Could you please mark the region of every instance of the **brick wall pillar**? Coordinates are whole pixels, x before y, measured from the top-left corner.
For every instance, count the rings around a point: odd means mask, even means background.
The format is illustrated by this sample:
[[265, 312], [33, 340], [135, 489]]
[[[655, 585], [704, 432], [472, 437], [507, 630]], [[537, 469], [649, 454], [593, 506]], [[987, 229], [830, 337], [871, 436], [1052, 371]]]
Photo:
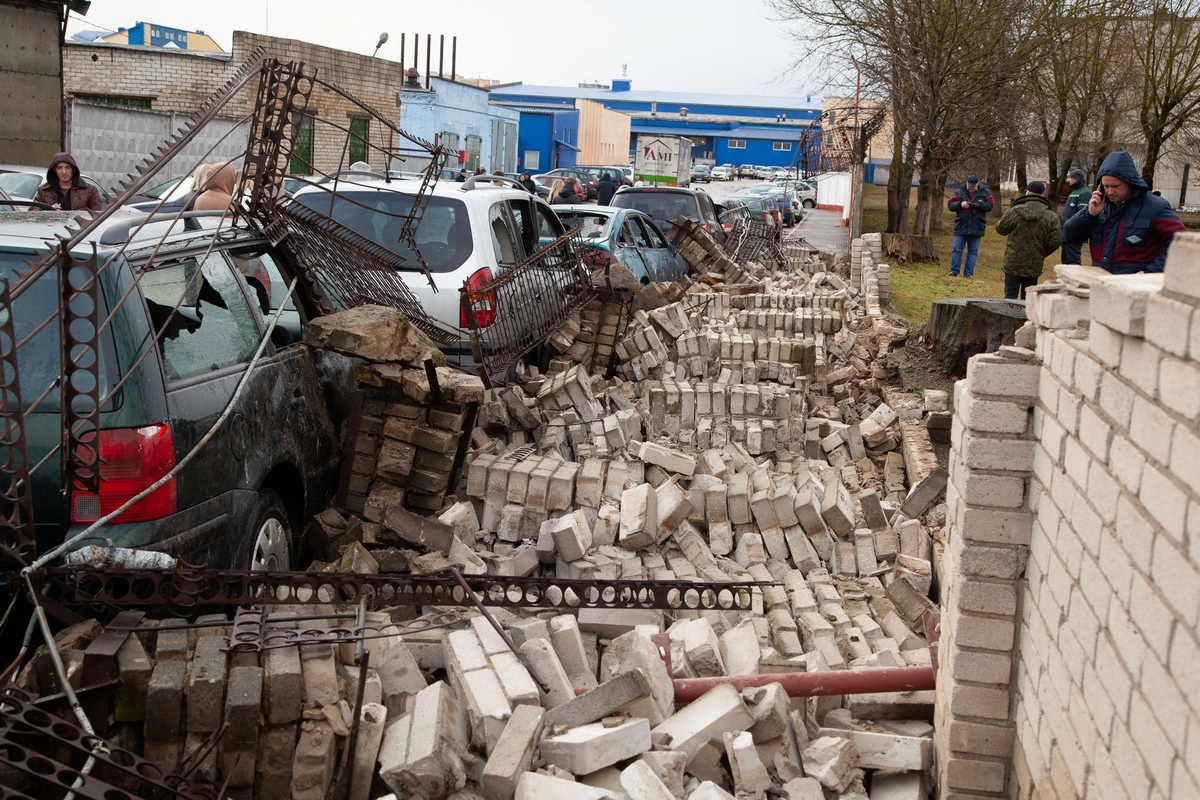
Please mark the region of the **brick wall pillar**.
[[1013, 688], [1016, 674], [1015, 647], [1020, 616], [1019, 603], [1031, 536], [1032, 516], [1029, 503], [1035, 444], [1031, 411], [1038, 398], [1041, 364], [1032, 351], [1022, 348], [1002, 348], [999, 353], [977, 356], [970, 360], [966, 378], [956, 384], [948, 501], [948, 534], [942, 572], [942, 614], [936, 713], [936, 766], [941, 798], [995, 798], [1008, 796], [1015, 731]]

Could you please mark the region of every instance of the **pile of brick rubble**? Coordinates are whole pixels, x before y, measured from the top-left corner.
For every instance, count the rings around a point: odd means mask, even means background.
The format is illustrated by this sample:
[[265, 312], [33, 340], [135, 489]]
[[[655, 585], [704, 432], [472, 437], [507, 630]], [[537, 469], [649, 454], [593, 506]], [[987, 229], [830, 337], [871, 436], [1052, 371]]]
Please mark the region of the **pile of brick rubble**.
[[[360, 687], [351, 644], [301, 646], [228, 653], [228, 626], [162, 628], [146, 621], [117, 653], [122, 684], [109, 735], [172, 770], [227, 718], [234, 723], [196, 774], [230, 784], [230, 797], [331, 797], [341, 758], [350, 796], [576, 798], [919, 798], [928, 794], [933, 700], [931, 691], [790, 699], [779, 683], [739, 690], [725, 682], [691, 703], [675, 703], [673, 679], [931, 665], [923, 621], [934, 576], [934, 536], [946, 513], [937, 503], [947, 477], [933, 453], [929, 432], [947, 429], [946, 393], [929, 391], [922, 399], [887, 387], [884, 358], [906, 333], [881, 311], [888, 284], [877, 236], [855, 241], [847, 278], [819, 254], [789, 247], [787, 269], [731, 261], [702, 230], [683, 224], [673, 238], [697, 275], [683, 284], [610, 287], [548, 341], [555, 354], [546, 375], [529, 369], [516, 386], [485, 391], [478, 380], [439, 367], [435, 392], [417, 358], [360, 364], [358, 379], [366, 390], [346, 504], [313, 520], [308, 537], [329, 570], [431, 572], [453, 565], [465, 574], [717, 583], [763, 581], [750, 611], [581, 608], [574, 613], [492, 610], [516, 650], [481, 616], [465, 613], [462, 625], [399, 636], [397, 625], [428, 609], [402, 607], [369, 615], [374, 631], [355, 752], [343, 753]], [[63, 634], [67, 662], [74, 665], [98, 628], [86, 624]], [[342, 336], [319, 342], [361, 357], [377, 336]], [[267, 628], [304, 627], [290, 618], [314, 608], [269, 606]], [[44, 656], [21, 676], [32, 691], [54, 690]], [[345, 312], [333, 326], [353, 330], [355, 312]], [[665, 632], [669, 654], [650, 638]]]

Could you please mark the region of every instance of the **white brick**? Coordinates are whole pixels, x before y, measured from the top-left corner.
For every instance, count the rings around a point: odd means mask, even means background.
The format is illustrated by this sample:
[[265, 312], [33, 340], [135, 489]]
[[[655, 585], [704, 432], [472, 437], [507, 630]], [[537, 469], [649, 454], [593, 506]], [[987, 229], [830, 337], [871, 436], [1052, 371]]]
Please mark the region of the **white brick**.
[[1159, 395], [1163, 404], [1192, 422], [1200, 415], [1200, 368], [1195, 361], [1186, 362], [1180, 359], [1169, 356], [1162, 359], [1160, 364]]
[[[1186, 356], [1188, 351], [1188, 331], [1194, 306], [1162, 295], [1152, 295], [1148, 300], [1148, 306], [1145, 333], [1146, 340], [1166, 352], [1182, 357]], [[1200, 354], [1193, 354], [1194, 359]]]
[[969, 434], [963, 437], [962, 447], [960, 451], [965, 465], [973, 469], [1017, 471], [1029, 471], [1032, 467], [1035, 444], [1033, 440], [1007, 439], [995, 439]]
[[1075, 366], [1075, 388], [1083, 395], [1085, 399], [1094, 401], [1098, 394], [1101, 376], [1105, 369], [1094, 356], [1086, 352], [1082, 352], [1077, 355]]
[[1151, 397], [1156, 397], [1158, 393], [1159, 366], [1162, 356], [1161, 350], [1142, 339], [1127, 337], [1124, 343], [1120, 373], [1129, 383], [1137, 387], [1139, 391]]
[[1001, 400], [988, 400], [966, 393], [962, 404], [956, 405], [955, 413], [962, 418], [964, 425], [971, 430], [990, 433], [1025, 434], [1029, 427], [1030, 414], [1027, 403], [1023, 401], [1017, 402]]
[[1038, 393], [1040, 365], [1035, 362], [1019, 362], [993, 355], [981, 355], [973, 357], [968, 363], [967, 378], [970, 391], [975, 394], [1020, 398], [1036, 398]]
[[1130, 435], [1140, 448], [1161, 464], [1169, 464], [1171, 440], [1174, 430], [1174, 423], [1168, 414], [1143, 397], [1139, 396], [1134, 399], [1132, 420], [1130, 427]]
[[[1165, 533], [1177, 542], [1183, 542], [1185, 518], [1188, 500], [1187, 496], [1168, 476], [1148, 462], [1143, 471], [1139, 498], [1148, 512], [1162, 527]], [[1200, 457], [1199, 453], [1193, 457]]]
[[1108, 449], [1112, 434], [1111, 426], [1106, 422], [1089, 406], [1085, 405], [1080, 409], [1079, 422], [1079, 437], [1082, 443], [1101, 461], [1105, 461], [1108, 456]]
[[1119, 332], [1108, 327], [1094, 320], [1089, 327], [1089, 345], [1091, 350], [1105, 366], [1114, 369], [1119, 367], [1124, 336]]
[[1184, 485], [1194, 495], [1200, 494], [1200, 437], [1194, 431], [1183, 425], [1177, 425], [1175, 429], [1170, 466], [1172, 472]]
[[1109, 276], [1096, 279], [1091, 285], [1090, 304], [1093, 323], [1097, 322], [1131, 336], [1141, 337], [1144, 332], [1148, 296], [1161, 292], [1164, 280], [1163, 274], [1140, 273], [1131, 275]]
[[1145, 459], [1144, 455], [1130, 439], [1123, 435], [1117, 435], [1112, 442], [1110, 450], [1109, 464], [1113, 471], [1114, 476], [1128, 492], [1135, 494], [1139, 491]]
[[1169, 294], [1173, 294], [1192, 301], [1200, 300], [1200, 236], [1190, 231], [1175, 234], [1172, 239], [1164, 269], [1164, 290]]

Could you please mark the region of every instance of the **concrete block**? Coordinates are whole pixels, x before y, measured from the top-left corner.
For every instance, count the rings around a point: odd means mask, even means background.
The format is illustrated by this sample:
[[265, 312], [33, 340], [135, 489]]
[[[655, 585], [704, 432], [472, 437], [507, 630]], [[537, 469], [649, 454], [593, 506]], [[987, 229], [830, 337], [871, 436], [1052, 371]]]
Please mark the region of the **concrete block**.
[[814, 778], [826, 788], [839, 792], [845, 792], [854, 781], [860, 778], [861, 772], [858, 767], [858, 755], [852, 743], [847, 739], [839, 737], [822, 737], [812, 741], [802, 752], [802, 762], [806, 775]]
[[593, 723], [573, 728], [560, 735], [543, 738], [540, 745], [541, 756], [547, 763], [578, 775], [582, 775], [636, 756], [651, 749], [651, 729], [648, 720], [641, 718], [628, 718], [611, 728], [603, 722]]
[[621, 517], [619, 533], [619, 542], [622, 547], [634, 551], [649, 547], [658, 541], [657, 497], [654, 489], [648, 482], [622, 492], [621, 507]]
[[632, 704], [649, 697], [651, 692], [650, 683], [642, 672], [635, 670], [622, 674], [599, 685], [595, 688], [547, 712], [546, 719], [548, 724], [558, 726], [579, 727], [618, 713]]
[[568, 562], [577, 561], [585, 557], [592, 544], [592, 533], [582, 510], [577, 510], [571, 513], [558, 518], [549, 520], [544, 524], [553, 539], [557, 553], [562, 560]]
[[574, 690], [569, 678], [548, 639], [529, 639], [520, 646], [519, 651], [529, 664], [532, 673], [549, 686], [548, 691], [540, 693], [542, 705], [546, 708], [554, 708], [570, 701], [575, 697]]
[[401, 717], [387, 727], [379, 753], [379, 775], [398, 796], [442, 797], [464, 786], [466, 781], [466, 767], [462, 758], [467, 752], [470, 737], [466, 715], [454, 693], [446, 683], [438, 681], [416, 695], [412, 713]]
[[727, 675], [755, 675], [759, 673], [760, 645], [753, 623], [750, 619], [744, 619], [736, 626], [724, 632], [720, 637], [720, 651]]
[[740, 733], [725, 732], [723, 737], [727, 757], [730, 764], [735, 790], [740, 795], [752, 795], [756, 793], [763, 792], [772, 787], [772, 780], [755, 747], [752, 735], [748, 731]]
[[631, 715], [647, 718], [652, 725], [657, 725], [667, 719], [674, 712], [674, 686], [665, 664], [654, 643], [638, 631], [631, 631], [611, 641], [606, 651], [606, 672], [607, 680], [634, 670], [639, 671], [646, 679], [650, 688], [650, 696], [632, 703], [628, 710]]
[[738, 691], [728, 684], [723, 684], [714, 688], [655, 727], [653, 732], [658, 747], [686, 752], [690, 761], [702, 744], [711, 738], [729, 732], [737, 733], [748, 730], [753, 724], [753, 720]]
[[656, 773], [645, 761], [639, 760], [622, 770], [620, 779], [621, 785], [631, 800], [674, 800], [674, 796], [667, 786]]
[[552, 618], [550, 625], [550, 641], [574, 687], [579, 688], [588, 688], [596, 686], [597, 682], [584, 650], [582, 638], [577, 619], [570, 615], [560, 615]]
[[354, 751], [350, 785], [347, 800], [368, 800], [372, 781], [375, 773], [378, 753], [386, 727], [387, 711], [383, 706], [377, 703], [364, 703], [361, 710], [359, 730]]
[[523, 772], [518, 779], [514, 800], [546, 800], [550, 798], [557, 800], [614, 800], [611, 790], [593, 787], [571, 780], [567, 780], [536, 772]]
[[932, 739], [877, 732], [823, 728], [819, 732], [821, 737], [841, 737], [849, 739], [859, 753], [859, 767], [874, 769], [921, 771], [932, 767]]
[[536, 706], [518, 706], [514, 711], [483, 769], [481, 784], [484, 796], [490, 800], [505, 800], [514, 796], [520, 776], [530, 769], [542, 727], [543, 710]]
[[291, 788], [291, 797], [297, 800], [324, 800], [328, 795], [335, 765], [338, 739], [329, 722], [322, 720], [307, 720], [301, 724], [301, 732], [294, 753]]

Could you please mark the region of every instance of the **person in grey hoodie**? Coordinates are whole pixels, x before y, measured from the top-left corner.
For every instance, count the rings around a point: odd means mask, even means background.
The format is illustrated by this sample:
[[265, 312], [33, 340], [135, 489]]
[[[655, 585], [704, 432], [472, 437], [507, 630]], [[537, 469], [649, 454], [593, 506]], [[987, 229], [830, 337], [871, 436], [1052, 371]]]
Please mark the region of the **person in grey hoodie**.
[[1066, 241], [1081, 244], [1088, 241], [1092, 263], [1111, 273], [1163, 272], [1168, 246], [1175, 233], [1184, 232], [1186, 228], [1166, 200], [1152, 193], [1138, 172], [1131, 155], [1125, 151], [1115, 151], [1105, 159], [1097, 174], [1098, 185], [1087, 205], [1063, 224], [1063, 236]]

